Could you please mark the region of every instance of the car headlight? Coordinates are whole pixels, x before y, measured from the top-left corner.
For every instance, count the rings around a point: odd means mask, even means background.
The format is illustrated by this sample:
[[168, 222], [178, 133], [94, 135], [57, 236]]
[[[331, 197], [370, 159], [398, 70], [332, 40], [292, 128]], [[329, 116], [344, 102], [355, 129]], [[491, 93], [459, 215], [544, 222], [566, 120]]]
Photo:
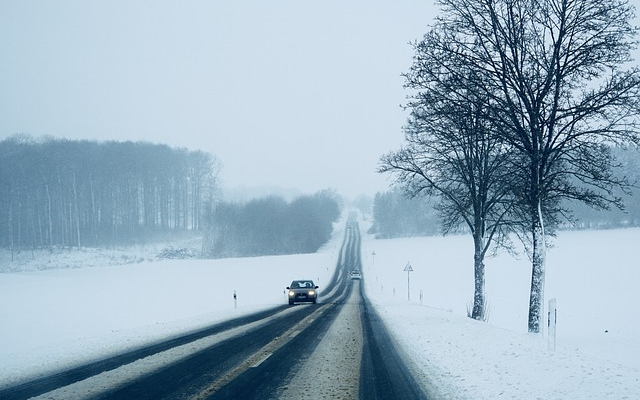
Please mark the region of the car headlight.
[[315, 295], [315, 291], [312, 290], [308, 292], [308, 295], [311, 296]]
[[293, 291], [289, 291], [289, 293], [288, 293], [290, 297], [291, 297], [295, 296], [295, 292]]

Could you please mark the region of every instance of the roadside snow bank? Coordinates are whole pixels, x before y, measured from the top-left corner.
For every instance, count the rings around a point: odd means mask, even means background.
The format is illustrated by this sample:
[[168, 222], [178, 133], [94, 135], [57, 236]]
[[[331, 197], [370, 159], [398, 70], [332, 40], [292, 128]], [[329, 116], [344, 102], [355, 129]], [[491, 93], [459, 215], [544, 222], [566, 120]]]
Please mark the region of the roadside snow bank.
[[439, 398], [452, 400], [465, 399], [633, 399], [640, 398], [640, 371], [607, 360], [601, 359], [576, 351], [548, 352], [545, 341], [525, 333], [521, 334], [496, 327], [448, 312], [417, 304], [376, 300], [374, 296], [368, 296], [400, 345], [405, 350], [419, 372], [420, 380], [426, 383]]
[[[524, 255], [518, 260], [504, 253], [486, 260], [486, 292], [488, 301], [489, 323], [481, 323], [465, 317], [473, 296], [473, 252], [470, 236], [461, 236], [376, 240], [368, 236], [363, 241], [363, 272], [368, 296], [395, 337], [407, 351], [426, 381], [436, 385], [442, 398], [453, 399], [539, 398], [544, 399], [640, 399], [640, 313], [637, 306], [637, 283], [640, 279], [640, 271], [637, 267], [636, 244], [640, 242], [640, 228], [606, 231], [560, 232], [548, 252], [546, 299], [558, 298], [557, 352], [548, 352], [547, 335], [530, 335], [527, 331], [528, 296], [530, 284], [530, 264]], [[414, 272], [403, 271], [408, 261]]]

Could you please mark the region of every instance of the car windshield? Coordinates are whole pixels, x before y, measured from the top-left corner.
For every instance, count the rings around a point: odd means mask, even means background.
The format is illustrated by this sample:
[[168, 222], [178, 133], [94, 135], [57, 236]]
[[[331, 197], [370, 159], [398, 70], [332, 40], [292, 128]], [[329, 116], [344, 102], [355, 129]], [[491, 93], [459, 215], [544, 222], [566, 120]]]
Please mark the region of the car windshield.
[[294, 281], [293, 283], [292, 281], [291, 287], [292, 289], [296, 289], [313, 288], [314, 286], [313, 282], [311, 281]]

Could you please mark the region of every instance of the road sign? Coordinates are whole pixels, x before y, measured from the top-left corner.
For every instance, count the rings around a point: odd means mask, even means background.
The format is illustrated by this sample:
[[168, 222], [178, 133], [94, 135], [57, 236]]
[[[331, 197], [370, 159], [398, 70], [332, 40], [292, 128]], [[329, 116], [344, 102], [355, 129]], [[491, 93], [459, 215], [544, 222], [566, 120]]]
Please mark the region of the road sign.
[[408, 296], [408, 301], [410, 301], [410, 282], [409, 273], [413, 271], [413, 269], [410, 263], [408, 261], [404, 269], [407, 273], [407, 278]]

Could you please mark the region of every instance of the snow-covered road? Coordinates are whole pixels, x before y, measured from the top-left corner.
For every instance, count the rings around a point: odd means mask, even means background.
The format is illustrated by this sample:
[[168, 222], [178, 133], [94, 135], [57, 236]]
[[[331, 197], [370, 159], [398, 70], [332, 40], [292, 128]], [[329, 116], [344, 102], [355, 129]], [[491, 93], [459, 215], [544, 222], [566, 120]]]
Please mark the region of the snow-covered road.
[[302, 363], [297, 367], [298, 372], [294, 376], [281, 390], [278, 397], [283, 400], [342, 399], [356, 399], [358, 394], [360, 371], [360, 364], [362, 357], [362, 330], [360, 314], [360, 305], [359, 282], [356, 282], [358, 288], [354, 289], [329, 329], [325, 334], [313, 353]]

